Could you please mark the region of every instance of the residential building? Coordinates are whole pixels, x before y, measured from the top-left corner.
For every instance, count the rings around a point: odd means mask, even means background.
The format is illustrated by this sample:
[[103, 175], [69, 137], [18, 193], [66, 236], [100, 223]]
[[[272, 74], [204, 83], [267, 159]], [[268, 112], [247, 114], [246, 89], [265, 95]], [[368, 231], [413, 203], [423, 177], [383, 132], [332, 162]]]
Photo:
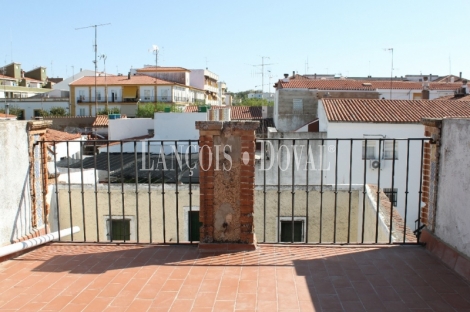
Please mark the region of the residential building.
[[[202, 90], [183, 84], [152, 77], [148, 75], [140, 74], [132, 74], [130, 73], [126, 76], [96, 77], [96, 82], [94, 77], [86, 76], [75, 81], [70, 84], [70, 95], [71, 115], [84, 116], [95, 115], [95, 102], [99, 111], [107, 107], [111, 108], [116, 107], [120, 109], [121, 114], [125, 114], [130, 117], [135, 116], [138, 103], [153, 102], [157, 101], [171, 103], [182, 106], [202, 100], [203, 92]], [[95, 97], [95, 83], [96, 85], [96, 100]]]
[[189, 71], [191, 71], [190, 80], [190, 85], [199, 89], [203, 89], [205, 92], [205, 103], [208, 105], [220, 105], [219, 100], [219, 85], [218, 87], [219, 76], [216, 74], [210, 71], [206, 68], [207, 69], [193, 69]]
[[[318, 107], [319, 131], [326, 133], [325, 144], [336, 146], [338, 159], [336, 168], [334, 154], [329, 153], [325, 154], [331, 165], [331, 170], [326, 171], [325, 180], [328, 184], [343, 183], [361, 184], [365, 179], [366, 183], [379, 183], [381, 188], [386, 190], [395, 203], [399, 213], [404, 217], [407, 204], [419, 202], [420, 175], [421, 171], [421, 154], [428, 143], [418, 140], [398, 140], [402, 138], [422, 138], [424, 133], [424, 125], [420, 123], [422, 118], [470, 117], [470, 102], [463, 101], [395, 100], [343, 99], [331, 99], [325, 98], [319, 100]], [[414, 228], [414, 223], [418, 216], [418, 211], [414, 205], [415, 211], [408, 210], [408, 215], [413, 217], [407, 219], [407, 224], [410, 228]], [[362, 139], [352, 143], [346, 139]], [[352, 158], [352, 169], [350, 169], [350, 154]], [[344, 139], [338, 142], [334, 139]], [[287, 133], [283, 137], [290, 137]], [[390, 138], [399, 139], [394, 141]]]
[[251, 92], [247, 94], [248, 99], [256, 98], [257, 99], [265, 99], [271, 102], [274, 102], [275, 94], [276, 93], [264, 92], [266, 93], [258, 92]]
[[25, 72], [21, 67], [21, 63], [12, 63], [0, 68], [0, 83], [3, 87], [0, 87], [0, 98], [25, 98], [45, 93], [50, 91], [51, 84], [47, 82], [47, 73], [45, 67], [38, 67], [32, 70]]

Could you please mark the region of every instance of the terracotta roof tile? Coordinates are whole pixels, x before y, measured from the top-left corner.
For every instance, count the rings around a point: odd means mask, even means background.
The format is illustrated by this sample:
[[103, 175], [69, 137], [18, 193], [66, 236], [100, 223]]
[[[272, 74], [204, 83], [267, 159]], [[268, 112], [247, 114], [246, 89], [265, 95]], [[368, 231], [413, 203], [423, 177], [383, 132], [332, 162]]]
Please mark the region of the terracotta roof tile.
[[18, 116], [9, 114], [8, 115], [4, 113], [0, 113], [0, 118], [15, 118]]
[[81, 134], [74, 134], [56, 130], [52, 129], [48, 129], [46, 130], [45, 139], [47, 141], [65, 141], [74, 140], [80, 138], [81, 138]]
[[[108, 115], [100, 115], [96, 116], [95, 120], [92, 125], [92, 127], [108, 127], [109, 123]], [[123, 114], [121, 114], [121, 119], [127, 118], [127, 116]]]
[[[231, 108], [231, 120], [245, 120], [262, 119], [262, 107], [258, 106], [211, 106], [211, 109], [216, 109]], [[185, 112], [189, 113], [198, 112], [198, 106], [192, 105], [186, 107]]]
[[434, 118], [457, 117], [470, 118], [470, 102], [464, 101], [414, 100], [378, 100], [356, 99], [322, 99], [323, 106], [325, 110], [327, 118], [330, 122], [362, 122], [385, 123], [419, 123], [422, 118]]
[[156, 67], [154, 66], [148, 66], [150, 67], [139, 68], [141, 69], [136, 69], [137, 72], [153, 72], [157, 71], [161, 72], [178, 71], [191, 72], [188, 69], [180, 67], [162, 67], [158, 66], [156, 70]]
[[[344, 79], [289, 79], [288, 83], [281, 80], [277, 83], [278, 87], [283, 88], [317, 89], [320, 90], [358, 90], [373, 91], [377, 89], [409, 89], [422, 90], [422, 82], [393, 81], [393, 84], [388, 81], [358, 80]], [[450, 83], [430, 82], [429, 86], [431, 90], [455, 90], [461, 87], [463, 83]]]
[[16, 79], [12, 77], [0, 74], [0, 79], [5, 80], [11, 80], [16, 81]]
[[470, 95], [461, 96], [449, 95], [450, 96], [446, 96], [440, 97], [434, 100], [444, 100], [461, 101], [470, 101]]
[[[129, 80], [127, 76], [108, 76], [106, 77], [102, 76], [96, 77], [96, 84], [102, 86], [106, 85], [110, 86], [115, 85], [156, 85], [154, 84], [163, 85], [179, 85], [179, 84], [160, 79], [157, 79], [149, 76], [143, 75], [132, 75]], [[72, 86], [95, 86], [95, 76], [85, 76], [69, 84]]]

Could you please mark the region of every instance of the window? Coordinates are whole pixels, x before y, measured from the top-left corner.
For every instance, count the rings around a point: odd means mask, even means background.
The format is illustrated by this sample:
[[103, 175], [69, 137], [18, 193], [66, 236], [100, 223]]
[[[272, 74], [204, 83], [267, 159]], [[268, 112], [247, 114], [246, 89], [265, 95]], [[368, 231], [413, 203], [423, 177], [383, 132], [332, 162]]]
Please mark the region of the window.
[[393, 149], [393, 140], [386, 140], [388, 141], [384, 141], [384, 148], [383, 155], [383, 159], [398, 159], [398, 143], [399, 142], [395, 141], [395, 152]]
[[97, 100], [101, 100], [101, 93], [99, 92], [97, 92]]
[[375, 151], [376, 141], [374, 140], [367, 140], [367, 146], [365, 146], [366, 142], [366, 140], [363, 140], [362, 143], [362, 159], [376, 159], [375, 155]]
[[397, 205], [397, 193], [398, 189], [396, 188], [390, 189], [392, 188], [383, 188], [383, 190], [384, 194], [388, 197], [391, 203], [396, 207]]
[[293, 99], [293, 113], [303, 113], [303, 100], [301, 99]]
[[150, 100], [150, 90], [144, 90], [144, 100]]
[[130, 240], [130, 219], [114, 219], [112, 220], [107, 220], [110, 224], [108, 236], [113, 240]]
[[[279, 222], [279, 227], [280, 233], [278, 233], [280, 242], [305, 242], [305, 227], [306, 217], [294, 217], [292, 223], [292, 217], [288, 217], [280, 217]], [[292, 228], [294, 236], [292, 238]], [[293, 229], [292, 227], [293, 224]]]
[[185, 206], [184, 208], [183, 206], [184, 212], [184, 225], [185, 237], [187, 241], [199, 241], [200, 239], [200, 227], [202, 224], [199, 220], [199, 206], [192, 206], [190, 211], [190, 206]]
[[86, 115], [85, 112], [85, 108], [80, 108], [79, 111], [79, 116], [85, 116]]

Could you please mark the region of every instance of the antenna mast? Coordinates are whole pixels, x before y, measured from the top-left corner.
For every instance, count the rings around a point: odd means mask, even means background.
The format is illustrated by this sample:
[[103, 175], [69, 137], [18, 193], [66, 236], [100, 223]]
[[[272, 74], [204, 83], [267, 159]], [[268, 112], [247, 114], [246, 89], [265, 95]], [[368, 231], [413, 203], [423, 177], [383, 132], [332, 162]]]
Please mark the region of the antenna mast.
[[270, 57], [265, 56], [261, 56], [262, 60], [262, 62], [261, 64], [253, 65], [251, 66], [261, 66], [261, 70], [262, 82], [262, 93], [264, 93], [264, 66], [276, 64], [274, 63], [265, 64], [264, 61], [265, 58], [270, 59]]
[[75, 29], [75, 30], [79, 30], [94, 27], [95, 29], [95, 42], [94, 46], [95, 58], [94, 62], [95, 66], [95, 88], [94, 92], [95, 96], [95, 115], [96, 117], [98, 112], [97, 95], [97, 27], [111, 25], [111, 23], [107, 23], [105, 24], [93, 25], [84, 27], [76, 28]]

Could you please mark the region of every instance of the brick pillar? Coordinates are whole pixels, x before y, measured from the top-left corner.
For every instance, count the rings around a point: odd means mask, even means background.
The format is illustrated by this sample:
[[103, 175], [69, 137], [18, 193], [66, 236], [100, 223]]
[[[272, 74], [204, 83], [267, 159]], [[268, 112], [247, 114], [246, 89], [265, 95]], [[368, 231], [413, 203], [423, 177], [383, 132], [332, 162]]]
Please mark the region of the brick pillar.
[[200, 240], [199, 249], [211, 251], [242, 250], [256, 250], [256, 242], [253, 219], [254, 212], [255, 152], [255, 129], [259, 127], [259, 122], [249, 121], [202, 121], [195, 124], [200, 133], [199, 145], [200, 149], [200, 220], [203, 224], [200, 229]]
[[438, 180], [439, 172], [439, 156], [441, 131], [442, 119], [438, 119], [422, 118], [421, 123], [425, 125], [425, 131], [424, 135], [431, 138], [430, 143], [426, 142], [424, 146], [423, 165], [423, 176], [422, 201], [425, 205], [421, 208], [421, 222], [426, 225], [427, 229], [432, 232], [434, 232], [437, 201]]

